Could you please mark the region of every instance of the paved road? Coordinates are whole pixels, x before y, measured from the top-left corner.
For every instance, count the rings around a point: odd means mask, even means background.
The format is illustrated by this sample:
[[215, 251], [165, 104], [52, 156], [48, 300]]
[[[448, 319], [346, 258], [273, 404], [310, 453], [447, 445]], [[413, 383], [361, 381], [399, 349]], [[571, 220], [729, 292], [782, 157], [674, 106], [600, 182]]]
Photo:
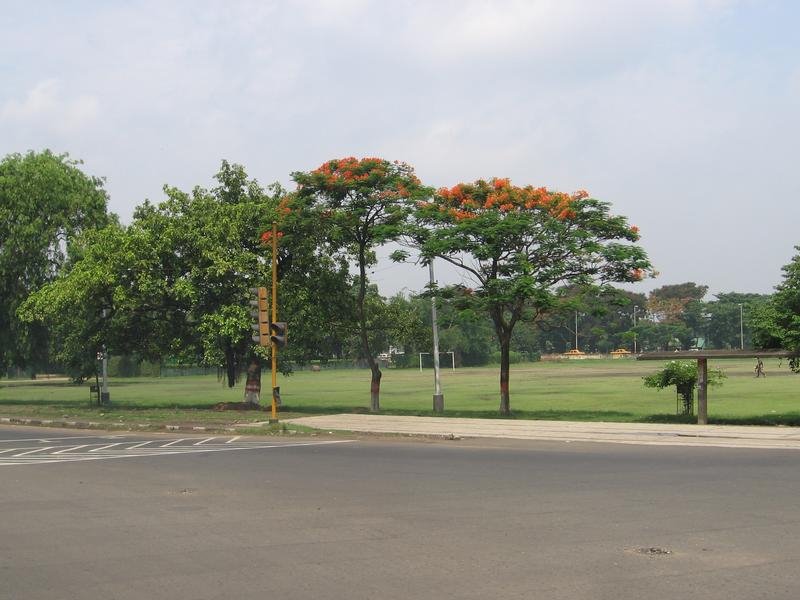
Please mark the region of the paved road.
[[[738, 599], [800, 597], [800, 472], [797, 451], [671, 447], [505, 440], [420, 441], [367, 441], [313, 445], [240, 437], [241, 450], [161, 454], [122, 460], [41, 461], [0, 467], [0, 599], [302, 599], [499, 598], [586, 599], [671, 598]], [[102, 452], [136, 452], [135, 444], [147, 441], [167, 452], [172, 447], [193, 448], [208, 436], [189, 439], [174, 435], [95, 436], [45, 430], [0, 428], [3, 447], [71, 446], [77, 454], [110, 444]], [[228, 444], [231, 436], [200, 444]], [[330, 441], [304, 437], [303, 442]]]

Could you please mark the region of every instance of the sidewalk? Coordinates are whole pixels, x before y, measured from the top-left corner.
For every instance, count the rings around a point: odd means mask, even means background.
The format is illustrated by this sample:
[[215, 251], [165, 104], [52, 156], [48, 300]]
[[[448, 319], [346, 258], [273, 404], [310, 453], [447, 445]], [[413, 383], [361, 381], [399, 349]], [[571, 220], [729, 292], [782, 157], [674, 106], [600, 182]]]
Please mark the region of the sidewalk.
[[573, 442], [600, 442], [629, 444], [781, 449], [800, 449], [800, 427], [786, 427], [654, 424], [520, 420], [502, 419], [478, 419], [350, 414], [342, 414], [291, 419], [283, 422], [327, 430], [435, 436], [453, 438], [499, 438], [523, 440], [539, 440]]

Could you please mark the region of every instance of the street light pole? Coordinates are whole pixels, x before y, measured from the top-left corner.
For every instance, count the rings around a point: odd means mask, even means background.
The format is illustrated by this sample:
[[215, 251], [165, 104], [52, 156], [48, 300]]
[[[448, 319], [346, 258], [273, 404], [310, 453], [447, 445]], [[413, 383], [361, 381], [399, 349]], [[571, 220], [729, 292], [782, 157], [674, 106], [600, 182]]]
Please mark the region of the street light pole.
[[575, 350], [578, 350], [578, 312], [576, 309], [575, 314]]
[[[103, 381], [100, 396], [100, 404], [110, 404], [110, 396], [108, 382], [108, 353], [106, 345], [104, 341], [102, 348], [102, 377]], [[102, 314], [104, 322], [108, 315], [108, 309], [104, 308]]]
[[638, 305], [634, 305], [633, 310], [633, 325], [634, 329], [633, 336], [633, 350], [634, 354], [637, 354], [637, 335], [635, 330], [636, 324], [636, 314], [638, 309]]
[[744, 349], [743, 334], [743, 304], [739, 303], [738, 305], [740, 310], [740, 349], [742, 350]]
[[[433, 340], [433, 360], [434, 370], [435, 390], [433, 398], [433, 410], [437, 413], [442, 413], [444, 409], [444, 396], [441, 389], [439, 355], [439, 348], [438, 329], [436, 305], [436, 298], [432, 293], [431, 300], [431, 309]], [[433, 265], [433, 258], [429, 263], [429, 270], [430, 284], [432, 291], [435, 285], [435, 281]]]

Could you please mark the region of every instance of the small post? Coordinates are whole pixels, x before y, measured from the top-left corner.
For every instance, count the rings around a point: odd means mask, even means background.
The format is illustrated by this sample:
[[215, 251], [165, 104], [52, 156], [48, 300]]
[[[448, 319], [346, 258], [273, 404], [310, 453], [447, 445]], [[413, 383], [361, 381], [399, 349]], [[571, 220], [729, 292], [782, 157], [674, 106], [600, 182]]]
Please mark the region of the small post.
[[698, 418], [697, 423], [700, 425], [708, 425], [707, 394], [708, 381], [707, 358], [698, 358], [698, 380], [697, 384], [698, 392]]

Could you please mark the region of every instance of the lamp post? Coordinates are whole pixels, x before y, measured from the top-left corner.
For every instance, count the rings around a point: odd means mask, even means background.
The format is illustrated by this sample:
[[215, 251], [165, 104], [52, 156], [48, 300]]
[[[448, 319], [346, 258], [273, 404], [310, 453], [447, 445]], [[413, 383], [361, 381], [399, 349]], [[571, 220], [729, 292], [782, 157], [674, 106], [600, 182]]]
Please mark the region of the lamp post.
[[739, 309], [740, 315], [740, 349], [742, 350], [744, 349], [743, 334], [743, 304], [739, 303], [738, 305], [740, 310]]
[[[433, 351], [434, 381], [435, 385], [433, 399], [433, 409], [435, 413], [442, 413], [444, 409], [444, 397], [441, 387], [439, 357], [439, 351], [438, 328], [435, 296], [432, 293], [431, 300], [431, 309], [433, 340]], [[429, 279], [432, 290], [436, 284], [434, 275], [433, 260], [432, 258], [429, 263]]]
[[637, 354], [637, 335], [635, 330], [636, 324], [636, 316], [638, 308], [638, 305], [634, 305], [633, 310], [633, 325], [634, 329], [633, 336], [633, 350], [634, 354]]
[[[100, 404], [110, 404], [110, 396], [108, 382], [108, 353], [106, 344], [104, 343], [102, 347], [102, 386], [100, 394]], [[104, 320], [108, 317], [108, 309], [104, 308], [102, 312], [102, 316]]]

